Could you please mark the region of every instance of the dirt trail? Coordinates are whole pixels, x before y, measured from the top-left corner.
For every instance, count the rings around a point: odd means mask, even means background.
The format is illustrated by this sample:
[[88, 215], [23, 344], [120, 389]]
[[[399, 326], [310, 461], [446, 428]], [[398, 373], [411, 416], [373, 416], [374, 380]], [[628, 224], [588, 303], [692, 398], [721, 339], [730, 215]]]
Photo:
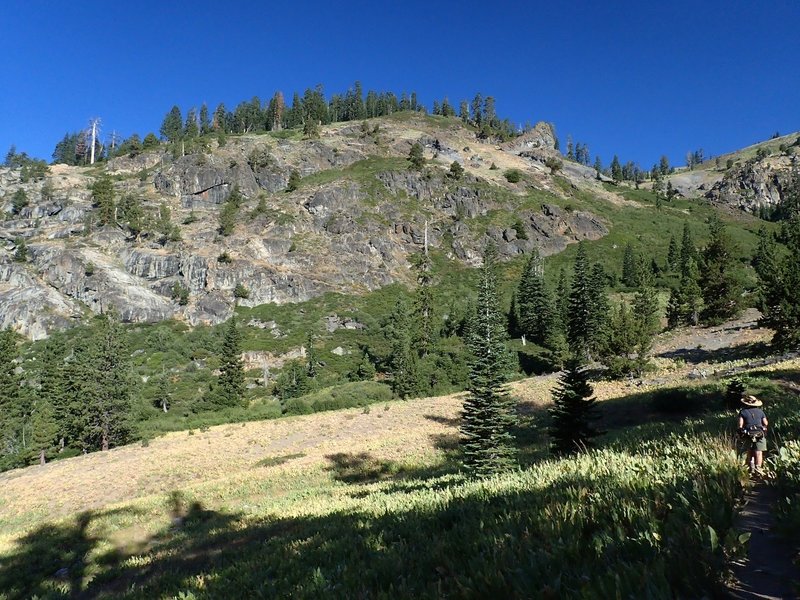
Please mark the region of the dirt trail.
[[736, 599], [786, 599], [799, 598], [797, 581], [800, 581], [798, 570], [792, 562], [793, 548], [773, 531], [775, 524], [773, 512], [778, 499], [776, 490], [772, 487], [764, 484], [757, 484], [745, 494], [743, 510], [738, 515], [736, 526], [737, 530], [751, 533], [747, 558], [734, 563], [734, 573], [737, 581], [729, 588], [729, 597]]

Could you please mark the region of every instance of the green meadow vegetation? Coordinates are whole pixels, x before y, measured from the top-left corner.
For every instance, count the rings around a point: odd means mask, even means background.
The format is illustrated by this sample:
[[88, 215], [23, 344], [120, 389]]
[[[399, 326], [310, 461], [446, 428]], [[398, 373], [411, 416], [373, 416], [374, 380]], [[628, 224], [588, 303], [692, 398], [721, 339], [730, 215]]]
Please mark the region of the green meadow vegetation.
[[[600, 402], [598, 423], [605, 431], [595, 450], [562, 459], [547, 458], [546, 440], [537, 432], [547, 425], [547, 413], [539, 410], [522, 420], [517, 436], [522, 465], [511, 472], [477, 480], [462, 475], [451, 445], [442, 442], [433, 454], [408, 449], [402, 460], [379, 459], [353, 446], [328, 455], [324, 464], [291, 469], [302, 454], [277, 455], [246, 474], [84, 512], [55, 523], [32, 523], [16, 532], [0, 526], [7, 543], [0, 545], [0, 598], [63, 598], [81, 596], [101, 598], [328, 597], [334, 598], [549, 597], [575, 598], [709, 596], [720, 592], [732, 559], [743, 553], [748, 537], [732, 528], [736, 505], [748, 478], [732, 443], [732, 413], [723, 410], [724, 381], [699, 386], [664, 388]], [[774, 428], [774, 439], [782, 448], [776, 463], [783, 481], [797, 481], [796, 443], [800, 429], [798, 396], [786, 387], [787, 380], [797, 379], [797, 361], [750, 373], [747, 389], [765, 400]]]

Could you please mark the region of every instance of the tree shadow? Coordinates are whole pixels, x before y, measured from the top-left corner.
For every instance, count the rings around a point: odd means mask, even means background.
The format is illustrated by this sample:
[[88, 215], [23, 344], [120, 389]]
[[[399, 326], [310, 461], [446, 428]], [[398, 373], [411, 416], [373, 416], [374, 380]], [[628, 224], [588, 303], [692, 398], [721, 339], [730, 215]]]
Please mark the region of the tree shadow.
[[[89, 533], [90, 527], [95, 521], [124, 514], [139, 514], [137, 510], [128, 508], [100, 511], [86, 511], [77, 515], [72, 522], [65, 522], [43, 526], [27, 534], [17, 542], [17, 549], [11, 557], [0, 560], [0, 598], [4, 592], [10, 598], [51, 597], [80, 598], [84, 596], [85, 579], [90, 566], [88, 562], [91, 551], [103, 540], [96, 534]], [[108, 556], [107, 561], [114, 561], [113, 557]]]
[[349, 484], [370, 483], [397, 476], [402, 474], [402, 467], [396, 462], [376, 458], [367, 452], [358, 453], [337, 453], [324, 456], [330, 463], [328, 470], [332, 472], [335, 480]]
[[551, 373], [558, 369], [553, 359], [548, 353], [536, 354], [520, 350], [516, 353], [520, 370], [527, 376], [536, 376]]
[[[15, 553], [0, 566], [0, 578], [11, 599], [39, 596], [51, 598], [184, 597], [227, 598], [231, 597], [290, 598], [470, 597], [485, 598], [586, 596], [601, 597], [624, 584], [632, 596], [644, 597], [653, 578], [666, 587], [693, 592], [710, 591], [714, 584], [708, 566], [722, 551], [710, 556], [703, 538], [692, 537], [692, 512], [664, 509], [683, 495], [694, 498], [694, 479], [681, 479], [660, 488], [647, 478], [624, 483], [607, 476], [557, 472], [548, 484], [530, 487], [466, 486], [457, 494], [439, 498], [446, 481], [396, 483], [387, 493], [425, 490], [427, 500], [392, 506], [379, 499], [353, 510], [337, 510], [326, 514], [285, 518], [270, 514], [255, 520], [236, 513], [203, 509], [198, 503], [184, 509], [179, 497], [169, 512], [182, 518], [148, 540], [142, 553], [128, 558], [105, 551], [88, 566], [84, 559], [105, 540], [85, 535], [90, 514], [67, 530], [53, 533], [45, 526], [24, 537]], [[67, 555], [82, 563], [63, 590], [53, 572]], [[667, 539], [659, 551], [643, 541], [641, 534], [650, 528], [650, 518]], [[643, 516], [620, 517], [620, 504], [636, 506]], [[59, 560], [39, 561], [42, 550], [48, 547]], [[100, 572], [89, 581], [80, 582], [88, 567]], [[713, 523], [722, 538], [728, 525], [724, 520]]]
[[422, 416], [428, 420], [447, 426], [452, 427], [458, 427], [461, 422], [461, 417], [446, 417], [438, 415], [426, 414]]
[[774, 350], [766, 342], [752, 342], [743, 344], [715, 349], [708, 349], [700, 347], [694, 348], [685, 348], [659, 353], [657, 357], [675, 360], [679, 359], [691, 364], [697, 364], [704, 363], [713, 364], [746, 359], [755, 359], [769, 356]]

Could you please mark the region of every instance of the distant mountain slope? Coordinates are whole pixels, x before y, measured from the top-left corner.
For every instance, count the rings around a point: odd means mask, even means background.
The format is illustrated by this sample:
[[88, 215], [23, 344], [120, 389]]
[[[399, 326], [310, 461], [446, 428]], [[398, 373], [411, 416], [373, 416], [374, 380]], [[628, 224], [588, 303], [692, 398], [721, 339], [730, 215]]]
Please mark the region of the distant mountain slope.
[[[408, 256], [427, 244], [471, 265], [476, 263], [486, 235], [498, 243], [501, 255], [509, 257], [537, 248], [549, 255], [580, 239], [597, 239], [607, 233], [607, 224], [592, 213], [560, 209], [557, 200], [567, 198], [543, 162], [555, 154], [552, 129], [545, 123], [503, 147], [479, 140], [474, 130], [453, 119], [402, 113], [366, 123], [340, 123], [323, 128], [320, 139], [306, 140], [296, 131], [230, 137], [221, 148], [215, 136], [206, 139], [204, 152], [175, 157], [161, 149], [91, 167], [53, 166], [45, 180], [22, 183], [19, 170], [0, 169], [0, 206], [6, 217], [0, 224], [0, 327], [12, 326], [34, 340], [112, 306], [128, 322], [151, 322], [176, 317], [192, 324], [220, 322], [231, 314], [237, 285], [242, 305], [302, 301], [329, 291], [349, 293], [374, 289], [396, 281], [408, 281]], [[117, 224], [97, 225], [100, 217], [89, 187], [105, 174], [113, 178]], [[588, 168], [569, 164], [562, 172], [573, 185], [608, 198]], [[241, 197], [230, 235], [220, 234], [220, 218], [236, 188]], [[410, 170], [407, 157], [414, 142], [422, 143], [427, 164], [423, 171]], [[15, 211], [12, 198], [22, 189], [29, 204]], [[26, 243], [27, 261], [14, 261], [21, 239]], [[523, 175], [518, 183], [510, 183], [504, 174], [513, 168]], [[465, 172], [458, 178], [448, 172], [452, 162], [461, 164]], [[286, 191], [293, 170], [299, 174], [297, 189]]]
[[685, 197], [703, 197], [715, 203], [755, 213], [761, 211], [774, 209], [783, 199], [793, 172], [800, 170], [800, 131], [746, 147], [738, 151], [721, 155], [705, 162], [691, 170], [683, 169], [669, 176], [669, 181]]

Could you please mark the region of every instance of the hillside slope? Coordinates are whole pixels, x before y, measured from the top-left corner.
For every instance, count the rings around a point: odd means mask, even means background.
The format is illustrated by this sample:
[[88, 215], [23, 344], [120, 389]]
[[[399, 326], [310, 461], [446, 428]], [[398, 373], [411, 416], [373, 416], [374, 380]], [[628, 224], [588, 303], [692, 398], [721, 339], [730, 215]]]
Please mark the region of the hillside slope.
[[[511, 257], [538, 247], [545, 256], [581, 239], [597, 239], [607, 233], [607, 223], [588, 212], [563, 210], [558, 203], [567, 197], [542, 162], [554, 154], [552, 131], [545, 123], [503, 147], [479, 141], [474, 130], [453, 119], [402, 113], [362, 124], [340, 123], [323, 128], [320, 140], [301, 139], [299, 132], [233, 136], [221, 148], [215, 138], [206, 139], [203, 152], [180, 157], [159, 150], [116, 159], [95, 167], [54, 166], [44, 180], [22, 183], [19, 170], [0, 169], [0, 206], [7, 217], [0, 225], [0, 327], [11, 326], [34, 340], [112, 307], [128, 322], [154, 322], [176, 317], [192, 324], [221, 322], [232, 314], [236, 284], [245, 285], [250, 295], [239, 302], [245, 306], [303, 301], [330, 291], [353, 293], [409, 280], [407, 257], [427, 241], [431, 247], [468, 264], [475, 264], [486, 235], [497, 242], [502, 256]], [[97, 226], [98, 212], [88, 188], [105, 173], [113, 178], [117, 204], [117, 225]], [[562, 171], [570, 184], [606, 200], [616, 201], [594, 181], [591, 169], [570, 164]], [[220, 216], [235, 187], [243, 197], [231, 235], [220, 235]], [[406, 158], [414, 141], [423, 144], [428, 165], [423, 172], [410, 170]], [[13, 262], [20, 239], [26, 242], [29, 262]], [[22, 189], [29, 203], [16, 212], [11, 199]], [[520, 183], [508, 183], [503, 173], [516, 168], [524, 175]], [[141, 212], [134, 231], [126, 211], [135, 204]], [[460, 178], [449, 177], [447, 169], [457, 161], [466, 171]], [[297, 190], [286, 192], [292, 170], [302, 177]], [[181, 290], [189, 291], [184, 304], [178, 302]]]

